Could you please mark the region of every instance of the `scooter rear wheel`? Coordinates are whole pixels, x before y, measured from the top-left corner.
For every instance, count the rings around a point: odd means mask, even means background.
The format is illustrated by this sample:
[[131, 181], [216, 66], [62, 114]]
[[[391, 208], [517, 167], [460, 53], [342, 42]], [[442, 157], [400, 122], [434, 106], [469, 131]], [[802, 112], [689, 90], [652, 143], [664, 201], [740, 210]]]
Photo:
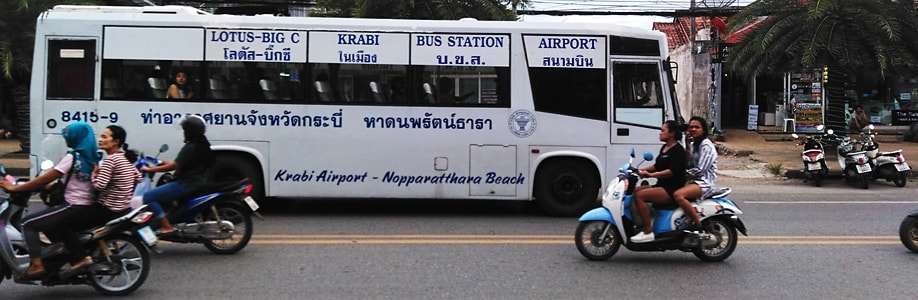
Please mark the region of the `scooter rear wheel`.
[[110, 260], [104, 257], [99, 248], [99, 243], [90, 243], [94, 245], [91, 254], [96, 264], [89, 269], [105, 267], [109, 272], [98, 271], [91, 274], [89, 281], [93, 288], [105, 295], [127, 295], [142, 286], [150, 271], [150, 261], [149, 252], [139, 239], [122, 234], [118, 234], [104, 238]]
[[[584, 221], [580, 222], [575, 232], [575, 244], [578, 250], [582, 255], [591, 260], [606, 260], [612, 257], [618, 250], [622, 243], [622, 236], [614, 225], [606, 221]], [[608, 235], [602, 236], [608, 226]]]
[[[232, 235], [229, 239], [207, 240], [203, 243], [207, 249], [217, 254], [233, 254], [243, 249], [249, 242], [252, 236], [253, 226], [251, 213], [245, 209], [234, 205], [227, 205], [223, 204], [216, 207], [217, 212], [222, 220], [233, 222], [234, 227]], [[209, 212], [204, 219], [208, 221], [213, 221], [217, 219]], [[205, 211], [210, 212], [210, 210]]]
[[706, 232], [711, 235], [718, 242], [716, 247], [710, 248], [700, 248], [693, 250], [693, 254], [701, 260], [711, 262], [718, 262], [727, 259], [734, 251], [737, 245], [738, 236], [737, 231], [733, 224], [723, 219], [708, 219], [703, 221], [703, 226]]
[[906, 185], [907, 179], [906, 172], [899, 172], [897, 175], [897, 176], [893, 181], [897, 187], [903, 187]]

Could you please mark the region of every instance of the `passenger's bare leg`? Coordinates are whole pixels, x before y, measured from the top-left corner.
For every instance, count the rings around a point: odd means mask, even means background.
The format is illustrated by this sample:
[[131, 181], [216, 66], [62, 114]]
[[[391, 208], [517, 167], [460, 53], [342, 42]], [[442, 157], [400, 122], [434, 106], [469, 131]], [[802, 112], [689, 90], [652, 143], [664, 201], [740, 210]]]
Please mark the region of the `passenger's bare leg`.
[[701, 226], [701, 221], [696, 210], [694, 208], [688, 198], [698, 198], [702, 196], [702, 191], [699, 185], [694, 183], [690, 183], [674, 192], [674, 197], [676, 202], [692, 219], [695, 224], [700, 228]]

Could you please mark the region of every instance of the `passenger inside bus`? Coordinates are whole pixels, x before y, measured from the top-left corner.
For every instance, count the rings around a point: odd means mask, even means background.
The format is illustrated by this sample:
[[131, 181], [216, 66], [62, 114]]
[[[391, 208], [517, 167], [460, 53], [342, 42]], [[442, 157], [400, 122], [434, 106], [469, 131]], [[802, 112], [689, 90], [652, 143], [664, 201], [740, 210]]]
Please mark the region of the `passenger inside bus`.
[[454, 81], [455, 79], [448, 77], [441, 77], [438, 82], [437, 90], [438, 92], [438, 99], [440, 103], [459, 103], [464, 101], [475, 93], [470, 92], [456, 97], [456, 93]]
[[183, 70], [178, 70], [175, 75], [174, 83], [170, 85], [167, 94], [167, 98], [172, 99], [189, 99], [193, 97], [194, 93], [191, 87], [188, 76], [187, 72]]
[[394, 103], [406, 103], [408, 98], [407, 89], [404, 78], [400, 76], [396, 77], [393, 77], [389, 82], [390, 95], [389, 96], [390, 101]]
[[265, 100], [278, 100], [277, 91], [276, 85], [275, 85], [274, 81], [266, 79], [259, 79], [259, 85], [262, 91]]
[[316, 80], [314, 84], [317, 96], [317, 99], [321, 102], [332, 102], [332, 93], [330, 85], [328, 79], [328, 73], [320, 73], [316, 76]]
[[380, 92], [380, 87], [378, 83], [374, 81], [370, 81], [372, 82], [369, 82], [369, 87], [372, 98], [372, 101], [376, 103], [382, 103], [386, 102], [384, 95]]

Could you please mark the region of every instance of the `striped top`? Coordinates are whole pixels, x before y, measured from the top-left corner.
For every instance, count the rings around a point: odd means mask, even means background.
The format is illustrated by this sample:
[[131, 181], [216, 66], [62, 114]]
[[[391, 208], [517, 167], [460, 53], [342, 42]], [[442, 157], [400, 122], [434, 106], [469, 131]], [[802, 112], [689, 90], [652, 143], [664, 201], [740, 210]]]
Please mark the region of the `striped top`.
[[687, 172], [696, 178], [695, 181], [702, 189], [702, 199], [711, 196], [717, 188], [717, 167], [716, 162], [718, 154], [714, 144], [710, 139], [704, 139], [701, 144], [697, 152], [693, 144], [687, 145], [690, 152], [690, 163]]
[[94, 188], [99, 191], [98, 201], [107, 208], [113, 211], [120, 211], [129, 208], [135, 185], [141, 179], [139, 171], [126, 159], [123, 152], [119, 152], [107, 156], [100, 164], [98, 173], [92, 180]]

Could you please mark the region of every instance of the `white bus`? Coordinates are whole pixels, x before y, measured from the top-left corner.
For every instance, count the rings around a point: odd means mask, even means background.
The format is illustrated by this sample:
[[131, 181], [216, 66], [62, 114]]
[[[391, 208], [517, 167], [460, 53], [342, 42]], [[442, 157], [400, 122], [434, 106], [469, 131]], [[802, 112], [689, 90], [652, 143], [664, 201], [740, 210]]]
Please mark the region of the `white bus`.
[[[185, 114], [200, 114], [208, 124], [207, 135], [218, 158], [213, 170], [215, 180], [246, 176], [254, 182], [256, 198], [278, 201], [272, 197], [321, 198], [392, 198], [534, 200], [552, 215], [574, 215], [594, 206], [604, 181], [618, 173], [630, 150], [658, 152], [658, 128], [667, 119], [679, 119], [665, 36], [657, 32], [607, 24], [536, 23], [463, 20], [453, 21], [356, 19], [213, 15], [185, 6], [144, 7], [57, 6], [38, 17], [31, 91], [32, 170], [44, 159], [57, 160], [66, 148], [59, 132], [68, 123], [85, 120], [99, 130], [114, 123], [127, 129], [130, 147], [150, 154], [165, 142], [174, 150], [182, 146], [182, 133], [174, 123]], [[167, 99], [166, 90], [178, 71], [188, 74], [188, 99]], [[172, 160], [177, 149], [160, 156]]]

